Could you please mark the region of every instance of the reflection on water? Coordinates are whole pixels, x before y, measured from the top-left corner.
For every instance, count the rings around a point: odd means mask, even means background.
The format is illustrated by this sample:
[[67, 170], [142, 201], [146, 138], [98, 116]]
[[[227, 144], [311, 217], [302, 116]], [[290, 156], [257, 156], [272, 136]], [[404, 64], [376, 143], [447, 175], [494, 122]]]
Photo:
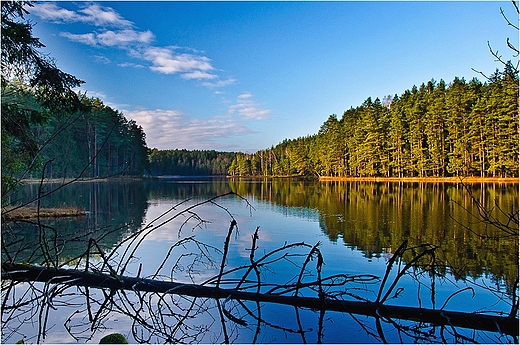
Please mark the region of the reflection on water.
[[[87, 211], [87, 216], [72, 218], [41, 219], [39, 223], [34, 220], [28, 220], [12, 222], [4, 225], [2, 229], [2, 236], [5, 243], [18, 243], [10, 248], [18, 253], [17, 261], [41, 263], [46, 259], [40, 251], [34, 251], [34, 247], [39, 248], [42, 237], [50, 243], [57, 245], [57, 251], [61, 260], [66, 261], [81, 255], [85, 252], [89, 238], [95, 238], [103, 249], [111, 248], [129, 233], [133, 232], [141, 227], [148, 207], [147, 198], [149, 192], [147, 184], [131, 182], [108, 183], [104, 182], [81, 182], [58, 189], [60, 185], [54, 183], [45, 185], [41, 194], [57, 190], [41, 200], [41, 207], [57, 207], [64, 206], [81, 208]], [[23, 203], [32, 200], [38, 195], [39, 184], [27, 184], [19, 193], [11, 198], [14, 205]]]
[[[314, 210], [319, 214], [320, 226], [332, 242], [342, 240], [344, 244], [362, 251], [368, 258], [379, 257], [384, 253], [391, 253], [406, 239], [413, 245], [427, 244], [440, 245], [449, 266], [461, 268], [455, 274], [463, 277], [467, 275], [475, 277], [487, 273], [498, 280], [505, 279], [511, 286], [518, 276], [518, 251], [517, 242], [512, 238], [484, 239], [476, 234], [484, 235], [488, 238], [503, 234], [495, 228], [478, 221], [472, 214], [479, 214], [469, 195], [461, 185], [449, 183], [420, 183], [326, 182], [275, 179], [263, 181], [237, 180], [229, 181], [235, 191], [241, 195], [248, 195], [278, 205], [281, 212], [287, 212], [284, 208], [292, 208], [297, 215], [300, 209]], [[510, 212], [518, 208], [518, 184], [474, 184], [469, 186], [474, 196], [489, 210], [496, 209], [494, 213], [502, 222], [507, 223], [507, 218], [499, 213], [498, 208]], [[459, 224], [467, 224], [474, 233]]]
[[[218, 273], [220, 261], [212, 262], [212, 256], [220, 257], [229, 221], [228, 211], [237, 220], [239, 229], [231, 241], [226, 267], [242, 267], [250, 261], [252, 235], [256, 227], [260, 227], [256, 257], [265, 255], [288, 243], [304, 242], [311, 245], [321, 242], [320, 249], [324, 256], [323, 275], [343, 273], [383, 275], [388, 261], [403, 241], [408, 239], [410, 248], [426, 243], [439, 246], [439, 255], [435, 273], [423, 270], [420, 285], [413, 274], [405, 276], [401, 280], [406, 291], [392, 302], [408, 305], [427, 302], [430, 309], [448, 301], [452, 309], [471, 312], [489, 305], [508, 312], [507, 298], [496, 297], [513, 294], [513, 283], [518, 276], [518, 250], [516, 241], [505, 238], [484, 240], [474, 233], [495, 236], [495, 230], [475, 221], [470, 214], [476, 211], [471, 199], [461, 186], [453, 184], [327, 182], [272, 179], [268, 180], [234, 180], [216, 179], [178, 180], [159, 181], [78, 183], [59, 190], [44, 200], [42, 207], [66, 205], [86, 208], [87, 216], [75, 219], [45, 219], [40, 223], [16, 222], [2, 228], [4, 257], [5, 243], [15, 244], [11, 248], [21, 249], [16, 261], [41, 263], [46, 259], [39, 250], [34, 256], [34, 247], [41, 245], [42, 232], [48, 243], [56, 244], [61, 262], [67, 262], [85, 253], [87, 240], [93, 237], [107, 253], [125, 239], [140, 233], [139, 250], [117, 250], [116, 260], [128, 262], [127, 275], [166, 277], [175, 281], [202, 282]], [[135, 307], [135, 301], [122, 294], [120, 300], [111, 302], [121, 315], [138, 315], [144, 319], [118, 322], [105, 313], [103, 325], [112, 329], [132, 330], [136, 341], [223, 341], [215, 301], [196, 302], [196, 317], [182, 321], [187, 330], [193, 330], [194, 338], [168, 338], [167, 334], [179, 328], [176, 324], [162, 323], [164, 337], [148, 338], [152, 332], [146, 323], [169, 317], [175, 320], [194, 305], [174, 295], [166, 297], [151, 295], [145, 305], [144, 296], [139, 297], [140, 307]], [[261, 326], [270, 329], [258, 338], [253, 327], [246, 327], [231, 337], [233, 341], [248, 343], [255, 339], [259, 342], [314, 342], [321, 340], [328, 342], [374, 342], [376, 332], [365, 329], [358, 330], [361, 319], [352, 319], [350, 315], [328, 313], [323, 337], [313, 328], [316, 323], [316, 311], [269, 305], [262, 306], [262, 317], [273, 323]], [[518, 207], [518, 185], [479, 184], [471, 186], [473, 193], [486, 207], [507, 210]], [[74, 323], [76, 329], [84, 327], [85, 336], [77, 339], [97, 341], [103, 334], [89, 332], [94, 316], [87, 313], [80, 301], [77, 307], [84, 312], [58, 312], [54, 324]], [[305, 259], [306, 253], [296, 257], [285, 257], [277, 263], [276, 269], [262, 271], [261, 278], [267, 282], [281, 284], [292, 279], [288, 272], [294, 271], [296, 259]], [[479, 298], [470, 304], [457, 302], [477, 290], [477, 283], [470, 288], [456, 287], [453, 279], [487, 276], [496, 286], [491, 289], [485, 286], [478, 291]], [[162, 220], [191, 205], [231, 191], [245, 197], [248, 202], [231, 197], [220, 199], [218, 205], [210, 204], [199, 207], [196, 213], [186, 213], [163, 225]], [[374, 300], [378, 288], [351, 285], [357, 296]], [[108, 298], [106, 294], [77, 290], [99, 308]], [[38, 185], [28, 185], [17, 197], [27, 201], [37, 193]], [[228, 301], [228, 307], [235, 312], [247, 310], [243, 305]], [[62, 330], [63, 334], [53, 332], [46, 340], [51, 341], [67, 334]], [[259, 306], [252, 303], [248, 307], [252, 313], [241, 316], [250, 318]], [[402, 342], [400, 333], [386, 339], [391, 342]], [[345, 328], [357, 330], [349, 339], [345, 339]], [[240, 276], [231, 274], [225, 278], [234, 284]], [[273, 327], [295, 321], [295, 325], [282, 329]], [[459, 289], [465, 290], [451, 300], [452, 294]], [[404, 257], [405, 262], [413, 256], [410, 250]], [[183, 310], [172, 310], [163, 311], [175, 305]], [[203, 249], [208, 255], [193, 256]], [[305, 335], [301, 333], [291, 331], [305, 328]], [[470, 224], [472, 232], [460, 225]], [[489, 284], [490, 280], [482, 279], [478, 283]], [[440, 330], [432, 326], [432, 335]], [[395, 330], [389, 322], [384, 327]], [[143, 239], [147, 229], [153, 230]], [[449, 265], [451, 272], [442, 272]], [[312, 267], [318, 267], [314, 257]], [[437, 335], [424, 339], [439, 339]], [[209, 309], [216, 314], [205, 314]]]
[[[112, 248], [129, 232], [136, 231], [144, 222], [149, 203], [177, 202], [188, 199], [203, 200], [232, 191], [240, 195], [270, 203], [272, 211], [292, 217], [318, 221], [321, 229], [333, 243], [341, 241], [348, 246], [361, 251], [369, 259], [391, 253], [406, 239], [411, 245], [430, 244], [441, 246], [448, 266], [461, 268], [453, 274], [476, 277], [485, 274], [498, 280], [505, 279], [510, 286], [518, 276], [518, 248], [515, 241], [507, 238], [485, 239], [474, 234], [482, 234], [489, 238], [500, 234], [496, 229], [478, 221], [470, 213], [478, 213], [467, 192], [458, 184], [442, 183], [325, 182], [281, 179], [256, 180], [239, 179], [182, 179], [158, 181], [77, 183], [57, 191], [42, 201], [42, 207], [76, 206], [88, 210], [88, 216], [77, 219], [65, 219], [43, 220], [46, 225], [59, 230], [59, 236], [64, 244], [62, 256], [66, 258], [74, 257], [84, 250], [79, 241], [66, 241], [81, 236], [99, 238], [103, 248]], [[474, 196], [488, 209], [511, 211], [518, 205], [518, 184], [472, 184], [471, 188]], [[39, 243], [37, 225], [24, 222], [10, 225], [9, 231], [2, 234], [17, 237], [22, 233], [26, 240], [26, 245]], [[28, 200], [38, 192], [38, 184], [29, 184], [13, 199]], [[58, 186], [52, 184], [44, 187], [49, 190]], [[459, 224], [468, 224], [474, 233]]]

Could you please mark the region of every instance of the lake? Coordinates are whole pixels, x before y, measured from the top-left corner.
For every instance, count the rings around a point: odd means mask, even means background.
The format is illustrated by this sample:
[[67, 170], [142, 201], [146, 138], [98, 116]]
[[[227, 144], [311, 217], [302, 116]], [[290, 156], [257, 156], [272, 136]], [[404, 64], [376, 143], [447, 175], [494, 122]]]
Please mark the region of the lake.
[[[262, 292], [294, 292], [296, 281], [302, 284], [297, 289], [300, 296], [317, 297], [319, 293], [345, 300], [374, 301], [396, 281], [387, 297], [387, 305], [509, 315], [513, 298], [518, 295], [518, 240], [479, 219], [478, 201], [502, 224], [508, 223], [507, 213], [518, 212], [518, 184], [489, 183], [467, 184], [468, 189], [453, 183], [317, 181], [286, 179], [165, 178], [153, 181], [79, 182], [61, 189], [42, 200], [42, 207], [77, 206], [88, 211], [85, 217], [11, 223], [3, 227], [3, 261], [6, 247], [18, 261], [40, 264], [49, 259], [60, 265], [84, 268], [88, 239], [93, 237], [100, 248], [90, 250], [89, 266], [106, 271], [106, 263], [124, 275], [209, 285], [217, 283], [224, 288], [258, 289]], [[1, 297], [21, 306], [2, 312], [2, 342], [96, 342], [107, 333], [120, 332], [132, 342], [176, 342], [297, 343], [308, 342], [349, 343], [456, 342], [472, 340], [482, 343], [515, 342], [513, 338], [499, 333], [469, 330], [457, 327], [437, 326], [422, 322], [406, 321], [266, 303], [206, 299], [135, 292], [109, 292], [90, 288], [70, 287], [59, 289], [42, 283], [24, 284], [9, 289], [3, 286]], [[38, 193], [39, 184], [30, 184], [12, 198], [12, 202], [29, 200]], [[406, 240], [408, 249], [399, 256], [399, 248]], [[44, 185], [43, 192], [56, 188], [56, 184]], [[232, 220], [237, 224], [226, 241]], [[225, 274], [217, 279], [223, 262]], [[254, 260], [258, 265], [254, 270], [251, 265]], [[53, 295], [52, 303], [44, 302]], [[322, 277], [322, 284], [313, 284]]]

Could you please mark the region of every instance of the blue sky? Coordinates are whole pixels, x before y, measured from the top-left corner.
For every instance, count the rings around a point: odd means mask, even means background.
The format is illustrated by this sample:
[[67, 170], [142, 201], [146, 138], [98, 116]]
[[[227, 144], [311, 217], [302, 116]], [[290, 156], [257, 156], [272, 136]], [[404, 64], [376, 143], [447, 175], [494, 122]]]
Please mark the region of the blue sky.
[[100, 2], [39, 2], [31, 9], [29, 19], [35, 24], [34, 33], [46, 45], [45, 52], [54, 57], [59, 68], [86, 81], [81, 90], [102, 100], [142, 126], [146, 133], [148, 146], [163, 149], [177, 148], [253, 152], [275, 145], [284, 139], [314, 134], [331, 113], [341, 116], [346, 109], [358, 106], [367, 98], [398, 94], [432, 79], [450, 82], [456, 77], [484, 79], [473, 68], [488, 74], [501, 67], [490, 54], [487, 42], [506, 59], [513, 59], [505, 41], [508, 36], [517, 43], [519, 34], [507, 24], [500, 13], [501, 6], [513, 22], [518, 18], [510, 2], [349, 2], [233, 2], [106, 1]]

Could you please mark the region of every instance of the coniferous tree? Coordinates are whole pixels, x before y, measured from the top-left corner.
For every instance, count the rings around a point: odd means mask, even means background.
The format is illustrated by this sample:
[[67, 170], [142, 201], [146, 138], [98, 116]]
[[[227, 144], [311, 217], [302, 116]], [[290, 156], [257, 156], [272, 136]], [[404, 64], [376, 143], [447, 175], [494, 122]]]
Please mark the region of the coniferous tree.
[[259, 161], [260, 171], [253, 169], [252, 174], [267, 176], [279, 175], [352, 176], [432, 177], [453, 176], [518, 176], [518, 154], [518, 77], [514, 69], [506, 66], [503, 72], [498, 72], [486, 83], [482, 83], [475, 78], [468, 83], [462, 78], [456, 78], [448, 85], [442, 80], [438, 83], [433, 79], [409, 90], [391, 100], [385, 97], [385, 103], [369, 98], [361, 105], [346, 110], [339, 121], [335, 115], [329, 116], [316, 134], [303, 139], [287, 140], [269, 149], [259, 151], [252, 156]]
[[390, 111], [390, 119], [388, 127], [388, 149], [390, 153], [390, 160], [389, 164], [390, 168], [390, 176], [404, 177], [407, 172], [407, 163], [409, 160], [409, 150], [407, 134], [408, 132], [403, 103], [396, 94], [393, 100]]
[[40, 144], [34, 134], [35, 127], [45, 124], [49, 121], [52, 113], [59, 113], [65, 110], [70, 114], [80, 110], [80, 102], [73, 88], [81, 85], [83, 81], [58, 69], [53, 59], [39, 51], [45, 46], [32, 33], [33, 25], [25, 19], [31, 4], [24, 1], [1, 1], [1, 103], [2, 157], [2, 200], [17, 187], [20, 178], [25, 176], [42, 162], [39, 158]]
[[446, 134], [445, 123], [446, 113], [445, 90], [446, 86], [444, 81], [442, 79], [437, 85], [435, 81], [431, 80], [428, 84], [427, 90], [428, 94], [428, 107], [425, 116], [425, 131], [427, 144], [427, 148], [429, 153], [429, 160], [427, 169], [431, 174], [433, 176], [439, 176], [441, 177], [445, 175], [445, 164], [446, 160], [445, 139]]

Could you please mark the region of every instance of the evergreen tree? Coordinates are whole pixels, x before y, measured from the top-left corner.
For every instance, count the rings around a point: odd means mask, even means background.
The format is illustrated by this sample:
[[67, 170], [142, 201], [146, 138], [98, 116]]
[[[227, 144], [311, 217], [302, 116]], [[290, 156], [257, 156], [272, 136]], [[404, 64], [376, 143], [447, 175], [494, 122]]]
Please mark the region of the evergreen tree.
[[391, 176], [403, 177], [407, 174], [409, 158], [409, 148], [407, 135], [408, 131], [407, 127], [408, 125], [403, 107], [404, 102], [400, 101], [399, 97], [395, 94], [390, 111], [390, 121], [388, 127], [388, 150], [390, 153], [390, 160], [389, 167], [390, 165]]
[[41, 53], [40, 49], [45, 46], [32, 33], [33, 25], [25, 20], [25, 15], [29, 13], [27, 9], [33, 5], [24, 1], [1, 1], [1, 126], [2, 136], [2, 203], [4, 203], [5, 197], [15, 189], [21, 177], [25, 176], [41, 161], [38, 156], [40, 149], [40, 144], [34, 134], [35, 127], [45, 124], [50, 120], [52, 113], [57, 113], [65, 110], [70, 114], [80, 110], [80, 101], [72, 89], [84, 83], [77, 78], [58, 69], [50, 57]]
[[324, 175], [333, 176], [338, 176], [343, 174], [345, 170], [344, 159], [344, 141], [341, 135], [340, 124], [335, 114], [329, 116], [328, 120], [322, 125], [318, 133], [318, 139], [320, 143], [321, 170], [320, 173]]
[[425, 131], [427, 146], [429, 161], [428, 159], [427, 170], [430, 172], [432, 176], [445, 176], [446, 149], [445, 144], [446, 131], [445, 127], [446, 109], [446, 101], [445, 99], [446, 87], [445, 83], [442, 79], [438, 84], [432, 79], [428, 84], [427, 88], [428, 96], [428, 105], [425, 117]]
[[278, 175], [353, 176], [394, 176], [398, 177], [459, 176], [518, 176], [518, 77], [513, 67], [506, 67], [503, 72], [497, 72], [490, 80], [489, 84], [483, 84], [475, 78], [468, 83], [464, 79], [456, 78], [449, 86], [442, 80], [438, 83], [433, 79], [409, 90], [391, 100], [385, 97], [385, 103], [369, 98], [360, 106], [346, 110], [339, 121], [335, 115], [330, 115], [320, 128], [317, 134], [304, 138], [286, 140], [266, 150], [261, 150], [252, 156], [252, 174], [268, 176]]

